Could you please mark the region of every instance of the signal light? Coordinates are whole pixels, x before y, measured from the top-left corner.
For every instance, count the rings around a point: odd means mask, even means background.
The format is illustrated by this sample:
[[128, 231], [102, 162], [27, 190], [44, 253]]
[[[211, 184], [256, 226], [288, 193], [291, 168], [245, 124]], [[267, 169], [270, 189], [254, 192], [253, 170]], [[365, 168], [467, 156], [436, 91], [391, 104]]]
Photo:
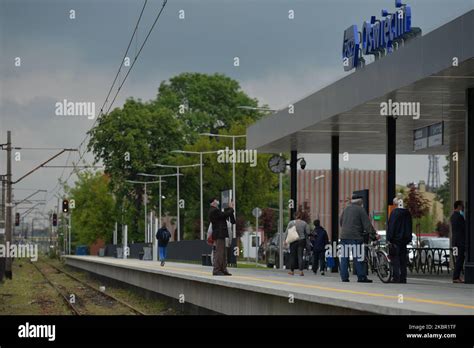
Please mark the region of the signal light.
[[52, 221], [53, 226], [55, 226], [56, 228], [57, 224], [57, 215], [58, 214], [54, 213], [53, 212]]
[[64, 213], [68, 213], [69, 211], [69, 201], [66, 199], [64, 199], [62, 203], [62, 210]]
[[15, 226], [19, 226], [20, 224], [20, 215], [21, 214], [17, 213], [15, 215]]

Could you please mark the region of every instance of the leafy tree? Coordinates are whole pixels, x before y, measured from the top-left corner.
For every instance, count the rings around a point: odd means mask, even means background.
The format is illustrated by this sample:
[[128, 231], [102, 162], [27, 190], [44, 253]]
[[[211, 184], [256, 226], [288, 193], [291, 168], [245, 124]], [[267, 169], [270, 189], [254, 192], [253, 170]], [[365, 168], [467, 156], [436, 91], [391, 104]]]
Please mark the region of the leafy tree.
[[129, 226], [130, 240], [141, 241], [144, 237], [142, 221], [143, 199], [144, 188], [142, 184], [127, 184], [126, 180], [136, 180], [143, 181], [147, 179], [136, 175], [141, 172], [150, 172], [154, 167], [154, 163], [166, 161], [169, 151], [179, 147], [183, 144], [182, 133], [183, 128], [178, 120], [174, 117], [170, 111], [162, 107], [132, 99], [128, 99], [122, 108], [117, 108], [110, 113], [101, 117], [97, 125], [89, 133], [91, 137], [88, 146], [93, 153], [96, 161], [102, 161], [105, 167], [105, 172], [110, 178], [111, 189], [117, 195], [117, 209], [128, 208], [134, 208], [125, 215], [125, 221]]
[[93, 243], [98, 239], [103, 239], [107, 242], [110, 242], [114, 227], [116, 211], [115, 210], [115, 198], [109, 190], [110, 179], [107, 176], [100, 172], [95, 173], [89, 172], [78, 173], [78, 179], [75, 183], [74, 187], [68, 190], [69, 199], [74, 199], [75, 203], [75, 208], [71, 210], [73, 240], [78, 244], [89, 244]]
[[415, 224], [415, 229], [418, 239], [418, 243], [420, 239], [421, 225], [421, 218], [422, 218], [429, 213], [429, 201], [422, 196], [420, 192], [416, 188], [412, 184], [407, 195], [404, 202], [406, 208], [410, 211], [413, 221], [414, 226]]
[[215, 133], [221, 129], [229, 129], [233, 124], [242, 122], [246, 118], [256, 119], [260, 117], [259, 111], [240, 109], [241, 106], [258, 107], [258, 101], [248, 96], [242, 91], [238, 82], [222, 74], [182, 73], [166, 82], [162, 82], [159, 88], [157, 98], [154, 104], [162, 106], [173, 111], [174, 115], [182, 121], [187, 129], [185, 133], [188, 144], [196, 141], [198, 133], [207, 132]]
[[[246, 221], [252, 221], [253, 217], [251, 213], [254, 207], [266, 207], [269, 202], [278, 202], [278, 176], [270, 172], [267, 165], [270, 154], [258, 154], [256, 164], [253, 168], [249, 163], [236, 163], [236, 183], [237, 221], [241, 217]], [[183, 175], [180, 180], [180, 197], [184, 199], [186, 208], [181, 211], [183, 220], [184, 235], [185, 239], [197, 237], [195, 221], [200, 219], [200, 186], [199, 167], [182, 168]], [[217, 154], [205, 154], [203, 158], [203, 178], [204, 212], [205, 226], [209, 225], [207, 215], [209, 207], [208, 202], [211, 197], [220, 195], [220, 191], [232, 188], [232, 163], [219, 163]], [[194, 144], [185, 146], [185, 150], [198, 152], [223, 150], [227, 147], [232, 149], [232, 142], [231, 138], [200, 136]], [[245, 119], [240, 124], [235, 124], [228, 130], [220, 130], [218, 134], [225, 135], [234, 135], [245, 134], [246, 126], [251, 123], [251, 119]], [[171, 162], [183, 165], [190, 164], [195, 164], [199, 162], [199, 157], [179, 154]], [[172, 212], [176, 211], [176, 200], [165, 199], [167, 209]], [[236, 149], [245, 150], [245, 138], [236, 138]], [[169, 187], [167, 182], [165, 196], [176, 197], [174, 187]], [[153, 186], [153, 204], [157, 206], [157, 188]], [[237, 224], [238, 237], [244, 224]], [[161, 173], [172, 173], [171, 169], [161, 169]], [[169, 180], [174, 186], [175, 178]]]
[[[118, 108], [100, 118], [97, 125], [89, 133], [91, 137], [88, 147], [93, 153], [96, 161], [102, 161], [105, 167], [105, 173], [110, 176], [110, 188], [116, 198], [116, 210], [120, 212], [120, 221], [129, 225], [130, 240], [143, 241], [143, 185], [126, 183], [126, 180], [146, 180], [137, 173], [171, 174], [177, 172], [172, 169], [155, 168], [153, 164], [158, 163], [175, 165], [197, 163], [198, 158], [184, 155], [171, 155], [170, 151], [181, 149], [200, 151], [207, 150], [218, 150], [231, 145], [230, 139], [206, 138], [198, 134], [204, 132], [227, 134], [245, 134], [246, 127], [261, 116], [261, 112], [239, 108], [241, 106], [258, 107], [257, 100], [249, 97], [242, 90], [238, 82], [221, 74], [208, 75], [197, 73], [184, 73], [161, 83], [156, 99], [146, 102], [140, 100], [128, 99], [122, 108]], [[269, 155], [259, 155], [257, 167], [253, 168], [246, 164], [236, 164], [238, 213], [247, 220], [251, 214], [251, 209], [257, 205], [263, 206], [269, 197], [276, 197], [275, 183], [278, 177], [267, 170], [266, 165]], [[199, 234], [200, 207], [199, 192], [199, 168], [188, 168], [181, 171], [183, 175], [180, 179], [180, 196], [185, 202], [185, 208], [181, 210], [181, 225], [184, 232], [184, 238], [196, 238]], [[206, 155], [204, 159], [204, 199], [205, 203], [213, 195], [218, 195], [221, 189], [232, 187], [231, 164], [223, 164], [215, 162], [215, 156]], [[163, 214], [176, 215], [176, 177], [168, 177], [163, 185]], [[158, 205], [158, 185], [150, 185], [149, 196], [150, 200], [149, 207], [156, 210]], [[245, 149], [245, 139], [237, 139], [236, 149]], [[207, 203], [204, 208], [204, 216], [207, 221]]]

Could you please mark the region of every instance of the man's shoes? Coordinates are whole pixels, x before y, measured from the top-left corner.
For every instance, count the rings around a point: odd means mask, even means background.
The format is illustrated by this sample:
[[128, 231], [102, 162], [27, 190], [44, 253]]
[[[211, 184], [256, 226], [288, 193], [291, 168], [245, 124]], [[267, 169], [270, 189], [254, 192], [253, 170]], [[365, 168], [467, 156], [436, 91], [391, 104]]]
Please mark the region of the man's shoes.
[[373, 283], [373, 280], [366, 278], [365, 279], [359, 280], [357, 281], [360, 283]]
[[225, 276], [232, 276], [232, 274], [227, 271], [223, 272]]
[[165, 261], [161, 261], [161, 266], [163, 267], [165, 265]]
[[293, 276], [294, 274], [295, 273], [291, 271], [289, 272], [288, 273], [288, 274]]
[[340, 281], [344, 282], [350, 282], [350, 280], [348, 279], [344, 279]]
[[225, 276], [225, 273], [221, 272], [217, 272], [213, 273], [213, 276]]
[[453, 283], [464, 283], [464, 280], [461, 278], [456, 278], [458, 279], [453, 279]]
[[324, 276], [325, 274], [325, 272], [323, 271], [321, 271], [321, 275]]
[[304, 276], [304, 274], [302, 270], [300, 273], [300, 276]]

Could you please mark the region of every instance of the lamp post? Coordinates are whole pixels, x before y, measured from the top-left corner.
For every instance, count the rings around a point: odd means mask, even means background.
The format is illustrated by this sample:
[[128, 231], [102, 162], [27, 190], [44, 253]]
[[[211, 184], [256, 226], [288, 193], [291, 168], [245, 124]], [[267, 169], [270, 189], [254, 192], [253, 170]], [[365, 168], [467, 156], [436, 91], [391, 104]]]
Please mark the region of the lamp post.
[[[235, 139], [238, 138], [244, 138], [247, 136], [245, 135], [226, 135], [207, 133], [203, 133], [199, 134], [202, 136], [219, 137], [228, 138], [232, 138], [232, 151], [235, 156]], [[235, 159], [232, 163], [232, 189], [233, 199], [234, 208], [233, 206], [235, 218], [237, 219], [236, 196], [236, 191], [235, 170]], [[234, 224], [233, 227], [233, 234], [232, 238], [236, 238], [236, 224]]]
[[144, 173], [138, 173], [137, 175], [141, 176], [150, 177], [155, 177], [159, 178], [158, 183], [159, 181], [159, 225], [161, 228], [162, 222], [161, 218], [162, 216], [162, 198], [164, 198], [162, 195], [162, 187], [161, 183], [167, 181], [160, 179], [163, 177], [167, 177], [176, 176], [176, 174], [159, 175]]
[[179, 185], [180, 181], [179, 180], [180, 172], [180, 168], [183, 168], [200, 166], [200, 164], [186, 165], [170, 165], [156, 164], [154, 165], [158, 167], [169, 168], [176, 168], [177, 170], [176, 177], [177, 175], [177, 240], [180, 241], [180, 205], [179, 201], [180, 201], [179, 189]]
[[148, 243], [149, 241], [148, 230], [147, 225], [147, 184], [161, 183], [161, 180], [157, 181], [147, 181], [149, 182], [144, 181], [124, 180], [129, 183], [144, 184], [144, 200], [145, 218], [144, 220], [145, 224], [144, 228], [145, 232], [145, 242]]
[[203, 154], [219, 153], [217, 152], [219, 151], [191, 151], [177, 150], [173, 150], [175, 151], [170, 151], [175, 153], [192, 154], [199, 154], [200, 160], [200, 228], [201, 240], [204, 240], [204, 231], [203, 210]]

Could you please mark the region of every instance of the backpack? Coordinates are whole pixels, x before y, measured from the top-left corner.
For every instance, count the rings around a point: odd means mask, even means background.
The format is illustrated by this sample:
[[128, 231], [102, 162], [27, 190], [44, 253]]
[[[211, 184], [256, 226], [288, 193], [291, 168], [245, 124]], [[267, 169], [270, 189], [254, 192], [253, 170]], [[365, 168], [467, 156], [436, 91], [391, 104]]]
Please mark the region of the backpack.
[[169, 242], [171, 235], [171, 234], [167, 229], [161, 230], [161, 229], [157, 232], [156, 237], [159, 241], [161, 241], [165, 243]]

